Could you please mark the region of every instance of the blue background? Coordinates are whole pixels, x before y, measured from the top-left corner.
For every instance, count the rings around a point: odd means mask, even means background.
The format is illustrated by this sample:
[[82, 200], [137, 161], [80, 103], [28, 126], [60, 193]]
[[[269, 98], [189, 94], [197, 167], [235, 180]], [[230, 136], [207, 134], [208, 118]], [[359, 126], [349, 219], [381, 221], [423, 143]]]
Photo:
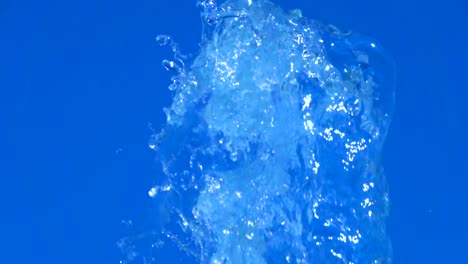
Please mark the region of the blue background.
[[[152, 128], [158, 131], [165, 119], [161, 108], [169, 104], [171, 97], [167, 88], [170, 75], [161, 68], [161, 60], [172, 56], [168, 49], [157, 46], [153, 38], [160, 33], [170, 34], [181, 44], [182, 52], [196, 52], [201, 34], [199, 13], [193, 1], [185, 0], [160, 1], [48, 0], [26, 2], [0, 0], [0, 215], [0, 263], [10, 264], [25, 263], [118, 263], [119, 253], [114, 243], [125, 234], [143, 232], [152, 220], [151, 205], [147, 192], [160, 170], [147, 144]], [[467, 90], [468, 4], [462, 0], [429, 1], [313, 0], [277, 0], [285, 8], [300, 7], [306, 16], [374, 37], [382, 43], [395, 58], [398, 68], [398, 80], [396, 110], [384, 153], [384, 163], [390, 186], [392, 206], [389, 228], [393, 242], [395, 263], [462, 263], [466, 261], [468, 161], [467, 146], [468, 103]], [[130, 229], [120, 222], [132, 218], [134, 225]]]

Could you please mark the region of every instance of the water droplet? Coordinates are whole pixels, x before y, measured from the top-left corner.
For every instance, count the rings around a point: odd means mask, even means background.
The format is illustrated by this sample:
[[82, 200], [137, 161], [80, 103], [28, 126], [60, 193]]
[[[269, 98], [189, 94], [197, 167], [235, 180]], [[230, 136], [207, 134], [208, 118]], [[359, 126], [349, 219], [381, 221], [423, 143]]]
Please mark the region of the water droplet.
[[167, 60], [163, 60], [162, 63], [163, 67], [168, 71], [174, 71], [172, 72], [180, 73], [182, 70], [181, 66], [175, 62], [173, 61]]
[[166, 35], [159, 35], [155, 38], [157, 43], [161, 46], [165, 46], [173, 43], [172, 38], [170, 36]]
[[177, 89], [177, 84], [173, 83], [169, 85], [168, 88], [170, 91], [173, 91]]
[[151, 188], [148, 192], [148, 195], [153, 198], [155, 197], [158, 192], [158, 189], [155, 187]]
[[233, 162], [237, 161], [238, 157], [238, 153], [235, 151], [230, 154], [230, 158]]

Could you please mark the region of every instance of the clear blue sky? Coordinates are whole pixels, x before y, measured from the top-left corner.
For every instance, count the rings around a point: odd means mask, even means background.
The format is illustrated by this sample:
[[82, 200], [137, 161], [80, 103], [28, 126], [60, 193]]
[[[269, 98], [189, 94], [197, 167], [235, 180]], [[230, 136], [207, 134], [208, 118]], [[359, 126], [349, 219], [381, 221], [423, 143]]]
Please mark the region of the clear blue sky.
[[[163, 33], [172, 35], [186, 53], [196, 52], [200, 38], [200, 19], [194, 1], [186, 0], [163, 1], [159, 0], [114, 1], [104, 0], [61, 1], [57, 0], [27, 1], [0, 0], [0, 209], [0, 263], [12, 264], [35, 263], [61, 264], [104, 263], [118, 263], [119, 254], [114, 245], [125, 233], [120, 220], [133, 219], [137, 231], [144, 228], [151, 219], [151, 202], [146, 195], [155, 175], [160, 172], [146, 143], [151, 133], [150, 122], [157, 131], [164, 120], [162, 108], [170, 103], [169, 76], [161, 67], [161, 60], [172, 55], [169, 51], [156, 45], [154, 36]], [[462, 0], [428, 1], [397, 0], [393, 1], [283, 0], [278, 2], [285, 8], [300, 7], [306, 16], [377, 38], [395, 58], [398, 69], [398, 79], [396, 111], [385, 149], [384, 162], [392, 200], [392, 209], [389, 225], [394, 247], [395, 263], [459, 263], [464, 260], [467, 230], [468, 143], [468, 73], [467, 60], [468, 4]]]

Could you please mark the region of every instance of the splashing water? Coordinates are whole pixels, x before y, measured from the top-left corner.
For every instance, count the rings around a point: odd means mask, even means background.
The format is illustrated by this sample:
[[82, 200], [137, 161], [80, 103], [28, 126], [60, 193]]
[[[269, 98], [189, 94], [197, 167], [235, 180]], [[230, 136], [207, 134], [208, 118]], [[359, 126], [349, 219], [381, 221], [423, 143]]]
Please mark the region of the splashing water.
[[261, 264], [266, 263], [391, 263], [391, 247], [385, 225], [389, 204], [387, 186], [380, 160], [382, 146], [390, 121], [393, 104], [393, 64], [380, 46], [373, 40], [307, 19], [297, 10], [285, 12], [267, 0], [235, 0], [218, 3], [213, 0], [199, 1], [202, 11], [204, 37], [198, 55], [190, 62], [181, 55], [175, 42], [169, 36], [158, 36], [158, 43], [171, 46], [175, 54], [174, 61], [164, 60], [163, 65], [174, 74], [170, 88], [174, 93], [172, 105], [166, 109], [167, 123], [162, 131], [154, 136], [151, 144], [163, 166], [165, 177], [150, 193], [161, 206], [158, 228], [154, 235], [153, 255], [155, 263]]

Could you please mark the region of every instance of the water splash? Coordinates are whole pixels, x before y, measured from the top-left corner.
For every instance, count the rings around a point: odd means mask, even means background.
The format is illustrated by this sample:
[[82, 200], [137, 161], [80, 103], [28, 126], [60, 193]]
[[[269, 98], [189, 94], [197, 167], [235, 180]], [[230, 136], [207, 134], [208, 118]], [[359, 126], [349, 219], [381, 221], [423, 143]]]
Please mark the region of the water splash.
[[[267, 0], [236, 0], [219, 2], [206, 0], [198, 3], [202, 10], [204, 32], [200, 52], [191, 62], [180, 60], [184, 66], [173, 67], [168, 60], [164, 64], [176, 74], [170, 88], [174, 93], [172, 105], [165, 109], [168, 122], [159, 134], [155, 134], [151, 144], [163, 166], [165, 184], [151, 190], [163, 190], [168, 199], [161, 223], [154, 235], [154, 263], [222, 263], [226, 264], [297, 263], [391, 263], [391, 247], [385, 225], [389, 204], [387, 186], [380, 160], [381, 151], [393, 108], [393, 64], [378, 43], [370, 39], [307, 19], [297, 10], [286, 12]], [[157, 38], [162, 45], [175, 45], [171, 37], [163, 36]], [[158, 199], [158, 192], [152, 191], [154, 198]]]

